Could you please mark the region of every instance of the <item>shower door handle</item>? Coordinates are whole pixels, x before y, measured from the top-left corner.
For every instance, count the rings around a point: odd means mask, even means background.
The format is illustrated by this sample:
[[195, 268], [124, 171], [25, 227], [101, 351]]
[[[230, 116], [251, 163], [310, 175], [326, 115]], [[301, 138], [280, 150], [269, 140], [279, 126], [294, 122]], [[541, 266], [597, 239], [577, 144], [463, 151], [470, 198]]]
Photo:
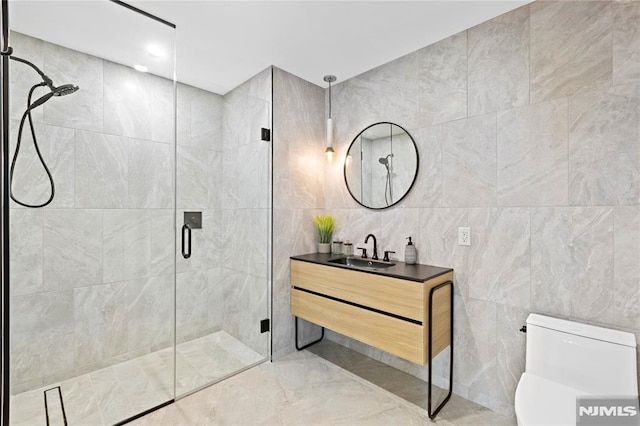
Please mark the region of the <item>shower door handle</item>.
[[[192, 240], [191, 228], [188, 224], [184, 224], [182, 228], [182, 256], [186, 259], [190, 258], [191, 256], [191, 238]], [[185, 244], [186, 240], [188, 240], [188, 244], [186, 246]]]

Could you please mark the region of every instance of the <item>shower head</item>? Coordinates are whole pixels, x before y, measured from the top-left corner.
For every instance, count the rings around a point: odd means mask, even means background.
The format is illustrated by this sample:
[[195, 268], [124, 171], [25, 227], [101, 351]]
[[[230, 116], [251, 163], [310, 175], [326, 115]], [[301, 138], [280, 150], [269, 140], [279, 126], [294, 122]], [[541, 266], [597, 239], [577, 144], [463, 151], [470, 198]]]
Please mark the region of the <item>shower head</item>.
[[392, 154], [388, 154], [387, 156], [383, 157], [381, 157], [378, 159], [379, 163], [385, 165], [385, 166], [389, 166], [389, 158], [395, 156]]
[[51, 97], [55, 96], [59, 97], [68, 95], [73, 93], [80, 89], [78, 86], [70, 84], [66, 84], [61, 86], [52, 88], [52, 91], [42, 96], [29, 105], [29, 110], [32, 110], [48, 101]]
[[71, 84], [65, 84], [57, 87], [53, 85], [53, 80], [46, 75], [35, 65], [29, 61], [23, 59], [12, 55], [10, 58], [15, 61], [23, 63], [27, 65], [37, 72], [44, 82], [37, 86], [48, 86], [51, 92], [44, 95], [29, 105], [29, 109], [33, 109], [43, 104], [53, 96], [65, 96], [73, 93], [80, 89], [78, 86]]
[[53, 96], [65, 96], [74, 93], [80, 89], [77, 85], [69, 84], [65, 84], [55, 88], [52, 92]]

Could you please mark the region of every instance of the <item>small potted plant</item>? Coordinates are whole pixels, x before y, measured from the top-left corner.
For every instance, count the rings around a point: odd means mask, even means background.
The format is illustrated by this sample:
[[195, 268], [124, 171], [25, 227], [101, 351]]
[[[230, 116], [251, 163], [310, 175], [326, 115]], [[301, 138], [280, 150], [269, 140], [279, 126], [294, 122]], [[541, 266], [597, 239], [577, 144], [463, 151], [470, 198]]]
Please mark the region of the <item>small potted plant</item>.
[[331, 253], [331, 241], [335, 226], [334, 218], [330, 215], [326, 215], [324, 216], [315, 216], [314, 220], [319, 237], [319, 253]]

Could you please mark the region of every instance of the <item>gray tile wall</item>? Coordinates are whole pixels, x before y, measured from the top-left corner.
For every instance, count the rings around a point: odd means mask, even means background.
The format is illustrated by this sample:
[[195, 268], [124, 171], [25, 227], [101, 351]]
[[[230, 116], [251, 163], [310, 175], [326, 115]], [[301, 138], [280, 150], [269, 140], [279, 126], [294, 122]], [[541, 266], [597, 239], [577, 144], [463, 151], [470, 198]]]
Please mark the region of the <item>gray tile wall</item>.
[[[456, 274], [454, 392], [507, 414], [513, 411], [514, 390], [524, 366], [525, 336], [518, 331], [529, 312], [538, 312], [633, 332], [640, 338], [640, 72], [640, 2], [544, 2], [530, 4], [334, 86], [333, 107], [338, 157], [342, 159], [352, 139], [368, 124], [389, 119], [407, 128], [419, 146], [421, 170], [412, 193], [397, 207], [381, 212], [362, 209], [349, 197], [343, 182], [342, 165], [322, 166], [325, 174], [324, 211], [335, 216], [342, 236], [360, 244], [371, 231], [378, 237], [380, 250], [395, 250], [402, 260], [406, 236], [414, 236], [421, 263], [453, 267]], [[330, 332], [328, 337], [426, 379], [427, 367], [421, 368]], [[472, 247], [457, 246], [457, 226], [472, 227]], [[443, 383], [444, 369], [435, 368], [439, 383]], [[297, 230], [308, 224], [303, 216]]]
[[[273, 139], [274, 158], [273, 175], [274, 196], [273, 207], [273, 356], [277, 357], [294, 351], [294, 325], [290, 310], [290, 279], [289, 256], [317, 251], [317, 238], [312, 216], [320, 213], [324, 204], [323, 187], [323, 175], [326, 164], [322, 154], [325, 145], [324, 100], [325, 95], [323, 89], [278, 68], [274, 68], [273, 84], [274, 88], [273, 111], [274, 130]], [[300, 332], [301, 340], [307, 340], [315, 335], [315, 330], [304, 329]], [[308, 336], [307, 331], [314, 334]]]

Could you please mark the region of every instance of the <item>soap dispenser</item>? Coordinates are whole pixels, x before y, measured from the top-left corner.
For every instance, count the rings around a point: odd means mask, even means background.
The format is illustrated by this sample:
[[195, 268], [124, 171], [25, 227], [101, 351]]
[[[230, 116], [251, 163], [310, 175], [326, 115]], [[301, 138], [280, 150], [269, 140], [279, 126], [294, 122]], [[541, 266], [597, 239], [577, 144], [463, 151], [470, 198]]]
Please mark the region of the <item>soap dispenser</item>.
[[406, 247], [405, 248], [405, 263], [410, 264], [416, 264], [417, 260], [417, 251], [415, 246], [412, 241], [412, 237], [406, 237], [409, 241]]

